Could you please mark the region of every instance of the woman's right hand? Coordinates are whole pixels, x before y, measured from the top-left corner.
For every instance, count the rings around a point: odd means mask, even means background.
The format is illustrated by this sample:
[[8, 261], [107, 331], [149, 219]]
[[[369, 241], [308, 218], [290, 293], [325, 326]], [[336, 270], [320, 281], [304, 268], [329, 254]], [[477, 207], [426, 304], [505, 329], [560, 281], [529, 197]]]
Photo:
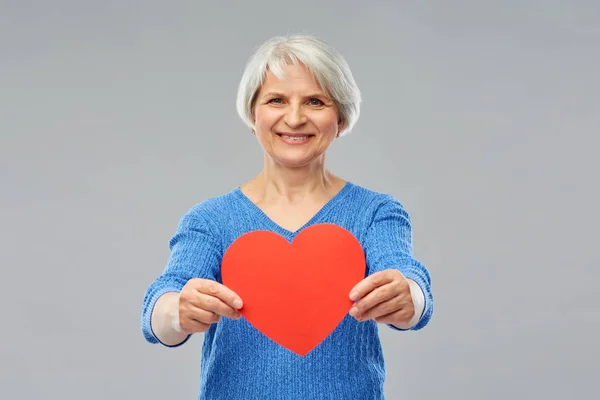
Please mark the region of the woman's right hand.
[[188, 281], [179, 294], [179, 323], [181, 330], [187, 334], [199, 332], [205, 332], [210, 328], [211, 324], [218, 322], [222, 316], [232, 319], [239, 319], [241, 316], [238, 310], [243, 306], [243, 302], [239, 296], [227, 287], [215, 281], [206, 279], [194, 278]]

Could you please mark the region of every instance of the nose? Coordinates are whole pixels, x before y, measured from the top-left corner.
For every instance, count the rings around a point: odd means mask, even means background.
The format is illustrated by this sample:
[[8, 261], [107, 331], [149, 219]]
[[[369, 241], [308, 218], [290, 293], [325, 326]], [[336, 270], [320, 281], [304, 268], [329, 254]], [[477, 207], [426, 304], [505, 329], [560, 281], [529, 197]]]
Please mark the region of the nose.
[[287, 109], [284, 118], [285, 123], [291, 128], [296, 128], [301, 126], [306, 123], [306, 117], [303, 109], [301, 105], [290, 105]]

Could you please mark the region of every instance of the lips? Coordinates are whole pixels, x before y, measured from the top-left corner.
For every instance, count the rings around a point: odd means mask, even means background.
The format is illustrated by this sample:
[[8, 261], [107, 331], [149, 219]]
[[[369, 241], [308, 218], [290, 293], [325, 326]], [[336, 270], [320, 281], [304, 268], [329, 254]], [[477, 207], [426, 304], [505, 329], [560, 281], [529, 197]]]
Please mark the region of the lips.
[[296, 133], [280, 132], [282, 133], [277, 133], [278, 136], [283, 137], [289, 139], [303, 139], [308, 138], [314, 136], [313, 134], [305, 133]]
[[284, 142], [290, 145], [301, 145], [306, 143], [310, 141], [314, 134], [301, 133], [294, 133], [282, 132], [277, 134]]

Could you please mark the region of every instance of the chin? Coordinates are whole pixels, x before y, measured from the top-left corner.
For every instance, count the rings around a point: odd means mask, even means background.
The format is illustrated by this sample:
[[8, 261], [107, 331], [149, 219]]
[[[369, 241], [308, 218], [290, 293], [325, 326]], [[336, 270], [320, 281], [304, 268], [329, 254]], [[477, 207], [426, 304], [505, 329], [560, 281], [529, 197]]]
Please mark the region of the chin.
[[317, 160], [317, 158], [315, 157], [303, 156], [305, 157], [297, 157], [281, 155], [275, 155], [271, 156], [274, 161], [279, 164], [286, 167], [291, 168], [298, 168], [306, 166]]
[[277, 163], [287, 168], [301, 168], [306, 166], [311, 164], [310, 163], [314, 160], [291, 160], [279, 159], [278, 158]]

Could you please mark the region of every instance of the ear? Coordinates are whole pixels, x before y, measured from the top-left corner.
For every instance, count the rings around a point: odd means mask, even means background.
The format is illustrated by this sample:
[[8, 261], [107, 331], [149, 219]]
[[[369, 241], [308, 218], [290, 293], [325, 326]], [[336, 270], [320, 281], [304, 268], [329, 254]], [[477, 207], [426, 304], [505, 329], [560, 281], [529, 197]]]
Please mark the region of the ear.
[[340, 133], [344, 127], [344, 122], [340, 119], [338, 122], [338, 133], [336, 134], [336, 138], [339, 138], [340, 134]]

